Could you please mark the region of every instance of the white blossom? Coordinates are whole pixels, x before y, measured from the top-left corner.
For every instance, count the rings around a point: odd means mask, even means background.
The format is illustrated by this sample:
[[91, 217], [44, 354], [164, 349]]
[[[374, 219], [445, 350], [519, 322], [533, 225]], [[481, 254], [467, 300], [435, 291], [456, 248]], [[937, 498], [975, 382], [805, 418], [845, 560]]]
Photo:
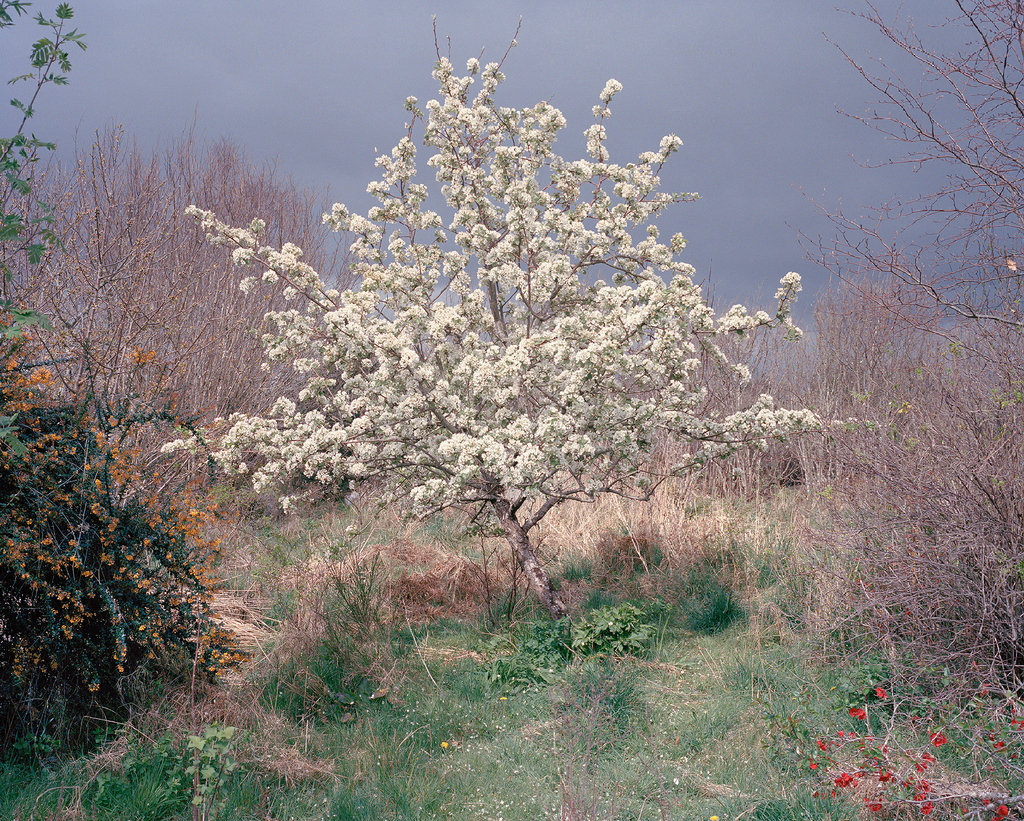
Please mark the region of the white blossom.
[[609, 79], [606, 84], [600, 95], [601, 101], [606, 105], [610, 102], [614, 95], [623, 89], [622, 84], [613, 79]]
[[[236, 416], [226, 421], [216, 458], [231, 471], [249, 471], [256, 487], [268, 487], [296, 473], [327, 483], [350, 477], [376, 479], [385, 488], [385, 500], [405, 499], [414, 513], [471, 502], [513, 501], [525, 517], [544, 515], [545, 505], [612, 492], [645, 498], [665, 476], [654, 468], [650, 449], [666, 436], [694, 442], [693, 455], [674, 469], [683, 472], [756, 441], [820, 425], [812, 412], [777, 408], [769, 396], [722, 416], [707, 415], [701, 367], [721, 367], [741, 381], [751, 377], [746, 364], [730, 362], [716, 342], [721, 336], [777, 327], [797, 337], [789, 314], [801, 280], [792, 272], [782, 278], [773, 314], [736, 305], [717, 319], [694, 282], [694, 268], [677, 257], [687, 243], [678, 233], [665, 245], [653, 220], [670, 205], [696, 199], [696, 194], [661, 192], [658, 169], [683, 143], [673, 134], [629, 165], [612, 164], [604, 122], [620, 83], [609, 79], [586, 134], [589, 159], [568, 161], [553, 150], [566, 118], [548, 102], [520, 110], [496, 107], [495, 90], [504, 78], [497, 65], [468, 60], [466, 77], [456, 77], [448, 59], [440, 59], [434, 72], [441, 94], [419, 111], [416, 97], [405, 100], [423, 140], [406, 137], [377, 160], [381, 178], [367, 187], [378, 203], [365, 217], [337, 203], [323, 221], [352, 236], [351, 255], [360, 286], [344, 293], [328, 287], [290, 242], [278, 250], [260, 245], [261, 227], [235, 228], [194, 207], [188, 210], [215, 242], [231, 247], [235, 262], [263, 266], [263, 282], [282, 281], [296, 308], [268, 314], [267, 358], [290, 362], [305, 382], [300, 392], [280, 399], [264, 417]], [[425, 208], [428, 186], [416, 180], [418, 146], [422, 141], [445, 213]], [[242, 290], [258, 287], [255, 277], [245, 278]]]

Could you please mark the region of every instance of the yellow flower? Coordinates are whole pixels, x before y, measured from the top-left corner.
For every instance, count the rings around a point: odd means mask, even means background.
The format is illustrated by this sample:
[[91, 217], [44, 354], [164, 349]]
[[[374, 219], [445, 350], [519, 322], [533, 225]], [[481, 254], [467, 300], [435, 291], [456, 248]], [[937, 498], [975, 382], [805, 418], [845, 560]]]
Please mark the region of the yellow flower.
[[719, 817], [717, 815], [714, 815], [710, 816], [710, 821], [719, 821]]
[[447, 741], [442, 741], [441, 743], [441, 747], [445, 749], [449, 746]]

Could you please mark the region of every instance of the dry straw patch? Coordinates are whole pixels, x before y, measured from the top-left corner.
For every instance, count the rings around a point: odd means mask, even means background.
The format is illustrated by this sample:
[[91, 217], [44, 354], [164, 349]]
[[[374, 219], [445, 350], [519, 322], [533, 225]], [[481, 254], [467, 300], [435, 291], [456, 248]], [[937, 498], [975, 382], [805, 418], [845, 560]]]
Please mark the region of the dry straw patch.
[[285, 783], [290, 788], [304, 781], [326, 782], [335, 776], [333, 764], [318, 757], [318, 739], [305, 736], [296, 740], [294, 725], [275, 712], [266, 709], [260, 702], [259, 688], [250, 682], [225, 686], [209, 685], [202, 687], [197, 694], [183, 690], [171, 696], [170, 712], [162, 708], [159, 714], [175, 716], [169, 728], [177, 735], [188, 735], [205, 725], [217, 723], [245, 730], [232, 753], [237, 760]]
[[584, 559], [596, 561], [610, 552], [620, 554], [620, 560], [639, 570], [646, 560], [650, 545], [657, 545], [670, 569], [685, 568], [733, 543], [741, 544], [749, 558], [767, 557], [777, 546], [775, 542], [782, 532], [803, 542], [809, 538], [808, 515], [813, 515], [806, 495], [799, 491], [778, 493], [752, 502], [703, 495], [694, 479], [680, 479], [663, 483], [650, 501], [638, 501], [612, 495], [601, 496], [593, 504], [564, 504], [552, 511], [539, 526], [541, 540], [563, 561]]
[[610, 532], [659, 541], [667, 556], [683, 561], [701, 552], [704, 545], [711, 537], [722, 532], [724, 522], [714, 522], [705, 516], [693, 517], [693, 496], [688, 485], [679, 481], [662, 484], [651, 501], [643, 502], [612, 495], [603, 495], [590, 504], [563, 504], [551, 511], [539, 526], [540, 537], [563, 561], [574, 559], [594, 559], [600, 555], [600, 541]]
[[211, 605], [213, 621], [233, 633], [240, 648], [251, 654], [257, 653], [274, 638], [274, 632], [263, 620], [262, 614], [266, 612], [269, 604], [265, 598], [257, 597], [245, 591], [221, 590], [214, 594]]
[[[237, 589], [220, 592], [216, 606], [222, 624], [236, 631], [248, 650], [266, 646], [273, 633], [261, 619], [277, 596], [294, 594], [297, 605], [284, 630], [315, 635], [324, 595], [339, 585], [349, 584], [372, 569], [374, 585], [379, 585], [386, 620], [419, 620], [448, 616], [471, 616], [484, 607], [488, 591], [500, 590], [503, 567], [482, 568], [480, 562], [459, 552], [460, 545], [446, 544], [424, 532], [424, 523], [402, 521], [396, 513], [385, 513], [371, 518], [350, 510], [331, 510], [308, 517], [290, 517], [275, 524], [275, 543], [270, 545], [259, 530], [245, 522], [221, 523], [222, 559], [219, 571]], [[459, 533], [459, 522], [443, 521], [450, 532]]]
[[[283, 570], [278, 580], [279, 589], [295, 590], [307, 605], [316, 605], [333, 586], [350, 584], [358, 577], [372, 572], [381, 597], [382, 615], [386, 621], [419, 621], [451, 616], [466, 617], [476, 614], [484, 606], [488, 582], [492, 590], [500, 584], [494, 569], [490, 570], [490, 578], [485, 579], [485, 571], [477, 560], [449, 552], [437, 546], [407, 539], [398, 539], [385, 544], [363, 545], [342, 558], [334, 559], [324, 555], [315, 555], [303, 562]], [[309, 619], [297, 614], [299, 623], [309, 623]]]
[[125, 772], [125, 762], [132, 756], [133, 739], [155, 740], [168, 732], [175, 738], [183, 739], [200, 731], [203, 726], [218, 723], [243, 730], [232, 750], [233, 757], [248, 768], [290, 789], [303, 782], [328, 783], [336, 777], [333, 762], [320, 758], [317, 753], [318, 739], [309, 737], [295, 739], [295, 726], [259, 704], [257, 688], [244, 684], [214, 684], [185, 682], [162, 701], [136, 716], [119, 733], [85, 761], [87, 783], [91, 783], [101, 772]]

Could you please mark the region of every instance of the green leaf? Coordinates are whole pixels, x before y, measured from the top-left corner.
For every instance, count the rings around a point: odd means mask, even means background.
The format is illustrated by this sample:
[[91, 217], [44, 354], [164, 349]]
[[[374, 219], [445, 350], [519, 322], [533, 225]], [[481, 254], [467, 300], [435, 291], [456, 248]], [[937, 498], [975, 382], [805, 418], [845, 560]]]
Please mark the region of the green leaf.
[[[9, 182], [12, 188], [17, 194], [26, 195], [31, 192], [31, 186], [28, 181], [14, 177], [9, 177]], [[19, 215], [18, 217], [19, 221], [21, 218]]]
[[0, 417], [0, 442], [4, 443], [16, 456], [23, 456], [28, 452], [26, 446], [17, 438], [17, 427], [13, 424], [16, 417], [16, 413], [15, 415]]
[[8, 304], [3, 307], [5, 311], [11, 315], [12, 319], [10, 326], [0, 326], [0, 334], [5, 338], [13, 339], [20, 337], [26, 328], [37, 325], [48, 330], [51, 326], [46, 316], [30, 309], [17, 308]]

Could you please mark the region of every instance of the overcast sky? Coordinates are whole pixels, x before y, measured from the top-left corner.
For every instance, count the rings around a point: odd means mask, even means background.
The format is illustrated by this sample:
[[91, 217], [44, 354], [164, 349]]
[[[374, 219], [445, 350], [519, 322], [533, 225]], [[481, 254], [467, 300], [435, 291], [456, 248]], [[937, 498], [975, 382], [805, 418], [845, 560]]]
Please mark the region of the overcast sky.
[[[256, 0], [73, 0], [76, 27], [87, 33], [88, 51], [74, 51], [70, 86], [45, 88], [30, 126], [39, 138], [56, 141], [64, 159], [107, 123], [119, 123], [145, 147], [180, 134], [195, 117], [205, 138], [231, 137], [257, 161], [273, 157], [296, 181], [330, 192], [331, 198], [364, 212], [372, 204], [364, 188], [375, 176], [374, 153], [388, 150], [404, 135], [404, 99], [413, 94], [423, 103], [439, 94], [430, 76], [435, 60], [432, 15], [459, 72], [472, 55], [499, 60], [523, 17], [517, 44], [503, 67], [509, 81], [499, 90], [498, 104], [521, 107], [546, 99], [565, 113], [569, 125], [556, 147], [568, 159], [582, 158], [592, 107], [609, 77], [623, 83], [608, 124], [611, 159], [625, 164], [672, 132], [685, 143], [661, 175], [666, 190], [699, 192], [701, 201], [676, 206], [657, 222], [665, 237], [679, 230], [691, 242], [684, 256], [714, 288], [719, 309], [739, 300], [750, 305], [773, 292], [780, 276], [793, 269], [805, 276], [805, 309], [829, 276], [804, 255], [799, 234], [831, 233], [816, 207], [842, 205], [847, 211], [936, 185], [933, 180], [890, 169], [867, 171], [857, 163], [882, 163], [902, 148], [836, 111], [864, 114], [874, 93], [825, 36], [858, 58], [893, 58], [893, 49], [868, 22], [835, 9], [831, 0], [628, 0], [461, 2], [295, 0], [285, 3]], [[953, 0], [877, 0], [876, 7], [890, 20], [912, 18], [925, 38], [949, 36], [927, 27], [944, 21]], [[0, 35], [0, 73], [7, 77], [26, 70], [29, 42], [42, 31], [26, 18]], [[52, 13], [53, 4], [37, 0], [30, 11]], [[864, 11], [865, 0], [846, 0], [845, 9]], [[421, 167], [420, 181], [434, 183], [432, 172]], [[3, 134], [17, 127], [11, 108]], [[25, 94], [26, 84], [8, 93]]]

